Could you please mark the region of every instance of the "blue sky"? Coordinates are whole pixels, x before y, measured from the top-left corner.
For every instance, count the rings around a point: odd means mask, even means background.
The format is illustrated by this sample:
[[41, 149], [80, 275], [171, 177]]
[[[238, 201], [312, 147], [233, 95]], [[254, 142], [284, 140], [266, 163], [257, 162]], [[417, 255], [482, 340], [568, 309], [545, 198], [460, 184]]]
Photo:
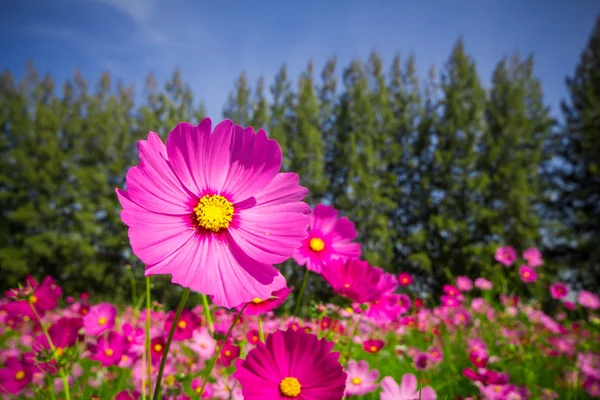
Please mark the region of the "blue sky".
[[458, 37], [464, 38], [467, 50], [475, 59], [484, 85], [488, 86], [493, 67], [503, 56], [518, 51], [523, 55], [534, 53], [536, 61], [535, 73], [542, 81], [547, 103], [556, 116], [559, 102], [566, 94], [564, 78], [572, 73], [600, 10], [600, 0], [564, 1], [560, 0], [492, 1], [443, 0], [435, 1], [371, 0], [297, 0], [176, 0], [170, 1], [148, 0], [14, 0], [10, 3], [5, 1], [0, 19], [0, 69], [8, 69], [21, 76], [27, 61], [31, 59], [42, 73], [50, 72], [59, 82], [69, 78], [78, 67], [88, 79], [97, 79], [101, 71], [107, 71], [142, 90], [145, 73], [153, 71], [161, 83], [178, 65], [197, 98], [205, 100], [210, 117], [220, 118], [223, 105], [236, 77], [244, 70], [253, 81], [263, 74], [269, 83], [282, 63], [287, 63], [292, 77], [296, 78], [311, 58], [319, 71], [329, 56], [337, 56], [339, 66], [346, 66], [353, 58], [365, 59], [371, 50], [377, 49], [388, 65], [396, 51], [405, 56], [414, 51], [422, 78], [430, 65], [442, 67]]

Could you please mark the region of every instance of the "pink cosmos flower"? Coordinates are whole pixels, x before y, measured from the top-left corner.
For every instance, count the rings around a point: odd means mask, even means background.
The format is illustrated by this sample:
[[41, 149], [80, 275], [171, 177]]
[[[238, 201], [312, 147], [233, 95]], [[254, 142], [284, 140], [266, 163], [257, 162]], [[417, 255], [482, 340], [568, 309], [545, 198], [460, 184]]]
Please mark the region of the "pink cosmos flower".
[[525, 259], [530, 267], [535, 268], [542, 266], [543, 264], [542, 256], [540, 251], [536, 248], [529, 248], [523, 252], [523, 259]]
[[450, 296], [454, 297], [458, 297], [461, 293], [459, 289], [456, 287], [452, 285], [444, 284], [443, 287], [443, 292]]
[[588, 291], [583, 290], [579, 292], [577, 300], [579, 304], [586, 308], [594, 310], [600, 308], [600, 298], [596, 295]]
[[211, 120], [207, 117], [197, 127], [187, 123], [179, 123], [168, 136], [166, 147], [155, 132], [150, 132], [147, 140], [138, 141], [140, 164], [130, 169], [126, 177], [127, 191], [116, 190], [123, 209], [120, 216], [129, 228], [129, 237], [134, 252], [147, 266], [146, 275], [171, 274], [173, 282], [211, 296], [215, 305], [230, 308], [257, 298], [267, 299], [272, 292], [285, 286], [285, 279], [273, 265], [289, 259], [306, 237], [311, 207], [301, 201], [307, 193], [307, 189], [300, 186], [298, 175], [291, 173], [279, 173], [283, 155], [276, 141], [270, 140], [262, 129], [255, 133], [253, 128], [244, 128], [225, 120], [212, 130]]
[[486, 290], [484, 291], [491, 290], [493, 286], [494, 285], [490, 281], [482, 277], [480, 277], [475, 280], [475, 286], [481, 290]]
[[567, 296], [569, 292], [567, 285], [561, 282], [556, 282], [551, 285], [550, 288], [551, 297], [554, 299], [561, 299]]
[[522, 265], [519, 271], [521, 278], [523, 282], [528, 283], [535, 282], [537, 279], [537, 275], [536, 271], [532, 268], [531, 268], [526, 265]]
[[35, 309], [39, 316], [43, 316], [45, 312], [57, 308], [58, 300], [62, 295], [62, 288], [60, 288], [52, 277], [47, 276], [39, 286], [37, 282], [32, 276], [28, 275], [25, 280], [25, 287], [18, 289], [11, 289], [6, 292], [6, 297], [17, 300], [5, 305], [4, 310], [9, 314], [34, 319], [35, 315], [30, 304], [31, 303]]
[[338, 258], [356, 258], [360, 256], [361, 252], [361, 247], [359, 243], [351, 242], [356, 238], [357, 234], [354, 224], [346, 217], [338, 218], [338, 212], [335, 208], [321, 204], [315, 207], [311, 220], [309, 231], [309, 236], [302, 243], [301, 247], [297, 249], [293, 257], [296, 262], [300, 265], [305, 265], [308, 270], [318, 273], [333, 259]]
[[453, 307], [457, 307], [461, 304], [460, 303], [459, 299], [456, 297], [446, 295], [442, 295], [441, 298], [442, 304], [446, 307], [455, 308]]
[[[202, 389], [203, 383], [204, 383], [204, 379], [200, 378], [194, 378], [191, 383], [191, 387], [195, 394], [198, 395]], [[212, 387], [212, 383], [208, 382], [205, 386], [202, 395], [201, 399], [206, 399], [213, 398], [214, 396], [214, 391]]]
[[[178, 341], [185, 340], [191, 338], [193, 333], [196, 328], [200, 326], [201, 322], [201, 318], [195, 314], [188, 310], [183, 310], [177, 323], [177, 326], [174, 333], [173, 340]], [[175, 316], [175, 312], [171, 311], [167, 319], [164, 324], [164, 329], [166, 332], [170, 331]]]
[[[293, 290], [293, 288], [282, 287], [284, 288], [275, 291], [266, 299], [262, 299], [256, 298], [249, 302], [247, 306], [244, 311], [244, 315], [262, 315], [267, 313], [279, 307], [285, 302], [289, 295]], [[235, 308], [241, 310], [244, 305], [240, 305]]]
[[411, 285], [414, 281], [414, 279], [412, 275], [408, 273], [404, 272], [403, 272], [398, 275], [398, 282], [399, 282], [401, 286], [407, 286]]
[[368, 339], [370, 340], [365, 340], [363, 343], [363, 349], [368, 352], [373, 354], [378, 352], [384, 347], [385, 343], [383, 340], [373, 339]]
[[5, 363], [5, 367], [0, 369], [0, 393], [19, 394], [32, 380], [33, 372], [31, 366], [25, 363], [16, 357], [10, 357]]
[[126, 351], [127, 347], [127, 342], [123, 336], [112, 330], [107, 337], [103, 336], [99, 337], [97, 344], [90, 349], [94, 353], [90, 359], [96, 360], [101, 362], [103, 366], [117, 365], [121, 360], [121, 358]]
[[194, 331], [191, 341], [188, 345], [191, 350], [195, 351], [199, 355], [201, 359], [206, 360], [210, 358], [215, 354], [216, 348], [216, 341], [210, 334], [206, 328], [202, 328]]
[[241, 383], [244, 400], [261, 400], [265, 399], [282, 400], [296, 397], [301, 399], [338, 400], [343, 397], [347, 376], [338, 360], [340, 353], [331, 353], [334, 344], [323, 339], [318, 339], [316, 335], [306, 333], [302, 330], [295, 331], [291, 330], [283, 331], [279, 330], [267, 337], [266, 343], [259, 342], [256, 347], [249, 352], [245, 360], [237, 360], [234, 376]]
[[336, 259], [331, 261], [327, 268], [323, 269], [322, 274], [324, 278], [333, 288], [335, 292], [359, 303], [364, 303], [376, 300], [381, 296], [378, 285], [383, 274], [381, 270], [373, 267], [368, 262], [356, 259]]
[[425, 400], [437, 400], [437, 395], [434, 389], [429, 386], [424, 387], [419, 390], [416, 376], [410, 373], [408, 373], [403, 375], [400, 386], [391, 376], [384, 377], [381, 383], [382, 391], [380, 394], [380, 400], [414, 400], [418, 399]]
[[84, 330], [87, 335], [95, 336], [113, 328], [115, 324], [115, 319], [117, 315], [117, 308], [110, 303], [101, 303], [91, 307], [83, 319]]
[[374, 391], [379, 387], [378, 382], [379, 372], [376, 368], [370, 372], [368, 363], [363, 360], [359, 361], [349, 360], [346, 370], [347, 374], [346, 387], [346, 396], [361, 396]]
[[495, 260], [507, 267], [513, 264], [517, 257], [517, 253], [515, 249], [509, 246], [505, 246], [497, 249], [495, 255]]
[[239, 346], [235, 346], [228, 340], [223, 346], [219, 357], [217, 361], [221, 364], [226, 367], [230, 366], [232, 362], [240, 356], [241, 350]]
[[473, 282], [472, 281], [469, 277], [465, 276], [460, 276], [456, 278], [456, 284], [458, 288], [459, 289], [464, 292], [472, 290], [473, 286]]

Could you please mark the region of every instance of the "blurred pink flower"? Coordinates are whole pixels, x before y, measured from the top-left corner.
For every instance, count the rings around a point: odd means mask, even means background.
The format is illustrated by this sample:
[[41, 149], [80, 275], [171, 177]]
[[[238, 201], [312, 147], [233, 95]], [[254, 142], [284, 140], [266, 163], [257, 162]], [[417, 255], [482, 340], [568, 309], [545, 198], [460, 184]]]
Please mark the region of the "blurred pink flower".
[[507, 246], [503, 246], [505, 247], [500, 247], [496, 250], [495, 255], [495, 260], [505, 266], [511, 266], [515, 261], [517, 257], [517, 252], [513, 247]]

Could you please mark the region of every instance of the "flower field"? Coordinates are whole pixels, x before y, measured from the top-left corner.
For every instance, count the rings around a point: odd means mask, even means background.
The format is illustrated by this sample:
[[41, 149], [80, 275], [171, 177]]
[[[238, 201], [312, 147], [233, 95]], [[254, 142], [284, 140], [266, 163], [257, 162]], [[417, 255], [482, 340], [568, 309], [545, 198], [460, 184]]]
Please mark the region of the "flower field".
[[[213, 127], [207, 118], [197, 126], [181, 123], [171, 132], [165, 144], [152, 132], [138, 144], [140, 163], [128, 170], [126, 190], [116, 189], [133, 252], [146, 266], [146, 294], [135, 304], [125, 305], [100, 302], [85, 293], [65, 293], [53, 277], [27, 278], [20, 286], [6, 292], [0, 304], [0, 391], [4, 398], [74, 399], [284, 399], [331, 400], [350, 398], [391, 400], [436, 399], [580, 399], [600, 397], [600, 299], [597, 294], [582, 290], [575, 292], [566, 284], [546, 278], [542, 254], [534, 247], [519, 252], [508, 246], [498, 248], [488, 270], [479, 276], [449, 276], [439, 296], [421, 292], [410, 272], [390, 273], [363, 260], [352, 216], [342, 217], [331, 205], [319, 204], [312, 208], [302, 200], [309, 191], [300, 185], [297, 174], [281, 171], [281, 147], [262, 130], [243, 128], [227, 120]], [[170, 275], [172, 283], [184, 287], [179, 307], [170, 311], [149, 296], [152, 275]], [[324, 280], [337, 296], [332, 303], [304, 300], [307, 280]], [[305, 275], [300, 288], [290, 287], [276, 265], [292, 258]], [[201, 296], [202, 306], [186, 307], [189, 296]], [[518, 297], [515, 287], [525, 287]]]

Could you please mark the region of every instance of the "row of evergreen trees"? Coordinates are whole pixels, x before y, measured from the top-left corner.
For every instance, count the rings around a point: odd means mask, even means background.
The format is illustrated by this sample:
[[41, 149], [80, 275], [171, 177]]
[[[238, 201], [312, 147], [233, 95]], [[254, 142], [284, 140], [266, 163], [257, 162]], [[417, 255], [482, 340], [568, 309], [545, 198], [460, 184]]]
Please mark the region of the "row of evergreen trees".
[[[554, 122], [544, 101], [540, 83], [533, 74], [533, 58], [507, 57], [496, 64], [490, 88], [484, 88], [474, 62], [459, 40], [441, 71], [431, 70], [426, 80], [417, 77], [414, 57], [395, 57], [388, 67], [374, 51], [365, 62], [356, 60], [339, 71], [334, 58], [328, 61], [317, 78], [311, 62], [296, 82], [291, 80], [284, 64], [268, 89], [262, 77], [253, 88], [243, 73], [235, 83], [223, 115], [242, 125], [265, 127], [270, 136], [278, 140], [284, 152], [284, 169], [298, 172], [302, 184], [310, 188], [309, 203], [329, 202], [355, 220], [367, 260], [390, 271], [422, 271], [425, 283], [434, 287], [450, 275], [463, 274], [477, 276], [490, 267], [496, 246], [507, 244], [517, 247], [543, 246], [549, 270], [567, 270], [566, 279], [597, 289], [600, 264], [600, 105], [600, 19], [575, 74], [568, 82], [570, 98], [563, 107], [566, 124]], [[160, 89], [150, 74], [141, 106], [134, 103], [134, 89], [121, 83], [113, 84], [106, 73], [93, 88], [77, 74], [58, 91], [50, 77], [40, 78], [32, 66], [19, 83], [7, 71], [0, 76], [0, 214], [0, 261], [3, 287], [13, 286], [28, 272], [53, 275], [62, 279], [69, 290], [91, 290], [114, 293], [114, 283], [124, 281], [124, 265], [133, 262], [114, 189], [123, 186], [126, 169], [136, 163], [135, 143], [153, 129], [164, 138], [177, 121], [199, 121], [205, 114], [178, 72]]]

